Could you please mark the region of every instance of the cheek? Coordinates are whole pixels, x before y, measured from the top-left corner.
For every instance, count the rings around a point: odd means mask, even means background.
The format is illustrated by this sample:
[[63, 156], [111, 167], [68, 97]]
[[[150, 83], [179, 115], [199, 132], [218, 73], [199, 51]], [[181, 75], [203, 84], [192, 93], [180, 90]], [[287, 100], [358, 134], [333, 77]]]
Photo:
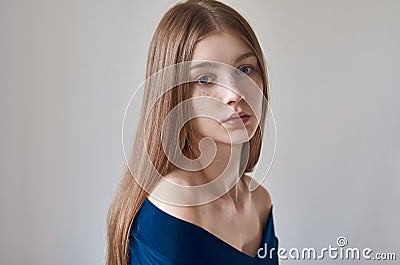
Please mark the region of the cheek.
[[246, 98], [245, 102], [253, 114], [256, 114], [259, 118], [261, 117], [262, 107], [263, 102], [267, 103], [266, 102], [266, 99], [264, 94], [263, 93], [263, 82], [261, 78], [262, 77], [256, 76], [252, 78], [252, 79], [254, 83], [249, 84], [248, 88], [246, 91]]
[[197, 88], [192, 88], [191, 93], [191, 97], [199, 97], [204, 96], [213, 97], [215, 96], [213, 92], [209, 89], [201, 88], [199, 88], [195, 87]]
[[[215, 92], [209, 90], [203, 89], [193, 89], [190, 97], [191, 97], [190, 105], [191, 117], [196, 117], [200, 115], [204, 115], [211, 116], [218, 115], [217, 113], [221, 111], [221, 104], [214, 99], [218, 99], [218, 98]], [[217, 122], [215, 121], [211, 119], [211, 121]]]
[[223, 127], [216, 121], [212, 119], [203, 117], [197, 117], [199, 118], [195, 118], [190, 121], [191, 124], [192, 132], [195, 135], [202, 137], [206, 137], [217, 138], [223, 133]]
[[205, 128], [205, 130], [209, 130], [211, 126], [215, 127], [220, 125], [218, 121], [216, 121], [211, 118], [202, 117], [192, 118], [192, 125], [198, 129], [199, 128]]
[[[200, 98], [196, 101], [196, 97], [208, 97], [215, 98], [216, 95], [212, 92], [201, 89], [194, 89], [191, 95], [191, 99], [190, 108], [191, 124], [194, 131], [202, 135], [208, 135], [212, 131], [219, 131], [219, 129], [222, 125], [218, 121], [216, 116], [223, 110], [220, 110], [221, 106], [217, 105], [215, 101], [208, 101], [203, 99], [205, 98]], [[203, 116], [203, 115], [213, 117], [215, 118], [208, 118]]]

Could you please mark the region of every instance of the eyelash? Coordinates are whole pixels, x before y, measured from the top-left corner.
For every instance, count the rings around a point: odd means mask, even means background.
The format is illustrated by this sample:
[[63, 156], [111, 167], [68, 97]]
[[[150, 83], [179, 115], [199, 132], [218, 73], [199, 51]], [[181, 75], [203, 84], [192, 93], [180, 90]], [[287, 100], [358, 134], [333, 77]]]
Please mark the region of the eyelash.
[[[212, 83], [213, 76], [210, 74], [205, 74], [197, 78], [195, 82], [196, 82], [196, 84], [203, 86], [204, 86], [208, 85]], [[201, 83], [201, 79], [205, 77], [208, 77], [209, 79], [207, 83]]]
[[[238, 74], [244, 74], [248, 75], [252, 73], [253, 69], [254, 71], [255, 69], [253, 66], [249, 65], [245, 65], [238, 68]], [[244, 73], [240, 70], [244, 68], [248, 68], [249, 70], [249, 72], [248, 73]]]
[[[204, 86], [212, 84], [213, 82], [212, 83], [213, 76], [209, 74], [204, 74], [196, 79], [195, 83], [201, 86]], [[249, 75], [256, 69], [251, 65], [245, 65], [240, 67], [236, 70], [236, 74], [240, 75], [243, 74]], [[204, 78], [206, 77], [210, 79], [206, 82], [208, 83], [203, 83], [202, 84], [201, 79]], [[248, 68], [249, 70], [249, 72], [248, 73], [244, 73], [240, 70], [244, 68]]]

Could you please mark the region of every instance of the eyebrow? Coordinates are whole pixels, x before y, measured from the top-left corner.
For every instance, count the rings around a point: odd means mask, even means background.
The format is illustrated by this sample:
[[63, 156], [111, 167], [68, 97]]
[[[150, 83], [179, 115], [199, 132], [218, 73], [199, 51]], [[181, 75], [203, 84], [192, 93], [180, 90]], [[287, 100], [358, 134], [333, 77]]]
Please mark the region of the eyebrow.
[[[196, 63], [191, 66], [190, 69], [191, 70], [198, 68], [209, 67], [214, 67], [217, 65], [213, 62], [206, 61], [204, 62]], [[245, 59], [253, 56], [256, 57], [256, 55], [252, 52], [248, 52], [241, 55], [236, 58], [234, 63], [236, 64], [241, 61]]]
[[199, 63], [197, 63], [193, 64], [190, 68], [192, 70], [198, 68], [208, 67], [212, 67], [216, 65], [215, 64], [207, 61]]
[[235, 63], [235, 64], [249, 57], [253, 57], [252, 56], [256, 57], [256, 55], [251, 51], [252, 52], [248, 52], [244, 54], [243, 54], [236, 58]]

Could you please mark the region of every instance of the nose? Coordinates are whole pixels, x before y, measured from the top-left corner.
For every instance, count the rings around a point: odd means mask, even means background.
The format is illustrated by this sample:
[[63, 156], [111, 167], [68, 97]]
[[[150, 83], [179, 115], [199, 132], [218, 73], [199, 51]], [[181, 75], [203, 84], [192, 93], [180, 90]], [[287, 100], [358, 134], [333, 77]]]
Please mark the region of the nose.
[[236, 90], [231, 87], [228, 88], [226, 87], [221, 88], [223, 89], [222, 93], [223, 101], [225, 104], [232, 105], [232, 104], [235, 105], [239, 103], [242, 99], [243, 98], [239, 91]]

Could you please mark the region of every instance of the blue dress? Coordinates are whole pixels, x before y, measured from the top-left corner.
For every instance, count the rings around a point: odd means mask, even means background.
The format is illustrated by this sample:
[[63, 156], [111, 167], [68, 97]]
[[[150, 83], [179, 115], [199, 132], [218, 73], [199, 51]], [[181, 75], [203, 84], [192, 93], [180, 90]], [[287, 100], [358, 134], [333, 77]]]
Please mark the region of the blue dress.
[[[279, 264], [276, 250], [278, 249], [278, 239], [275, 234], [272, 212], [272, 207], [267, 222], [262, 234], [260, 245], [264, 250], [260, 252], [260, 256], [252, 257], [238, 250], [232, 246], [201, 227], [173, 216], [163, 211], [157, 207], [146, 198], [133, 221], [130, 234], [129, 265], [201, 265], [254, 265], [258, 264], [273, 265]], [[267, 249], [267, 254], [272, 253], [272, 255], [265, 255], [265, 249]], [[269, 251], [274, 247], [276, 251]]]

